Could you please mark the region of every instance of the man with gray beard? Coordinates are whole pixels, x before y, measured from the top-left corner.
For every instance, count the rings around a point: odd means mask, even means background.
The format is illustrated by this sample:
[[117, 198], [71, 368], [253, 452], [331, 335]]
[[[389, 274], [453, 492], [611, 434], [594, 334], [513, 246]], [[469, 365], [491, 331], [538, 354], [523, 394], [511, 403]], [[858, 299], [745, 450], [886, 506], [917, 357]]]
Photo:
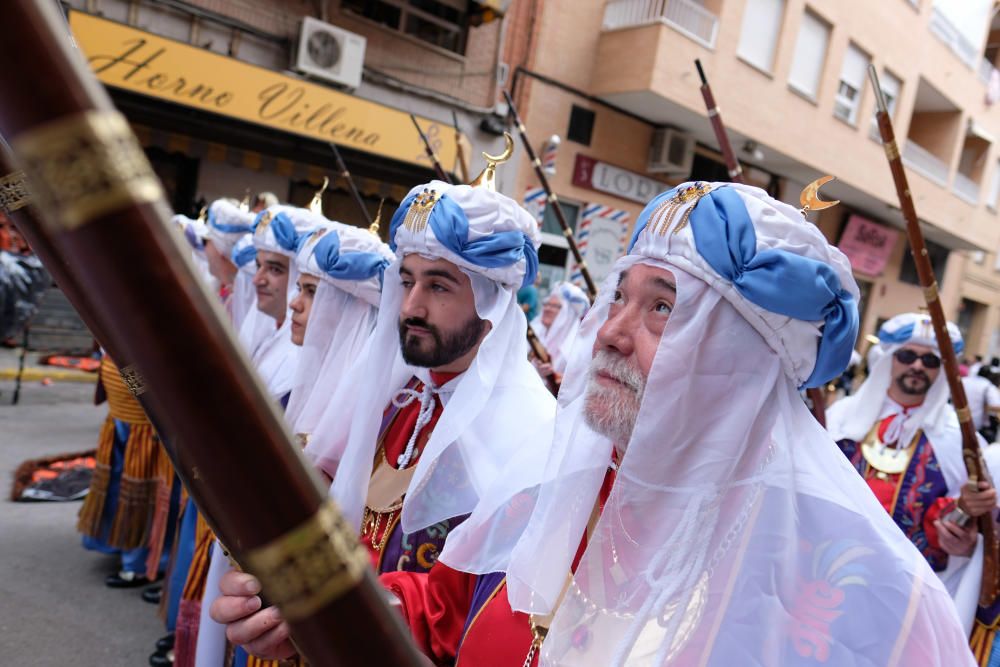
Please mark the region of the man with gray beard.
[[749, 186], [692, 182], [656, 197], [640, 215], [627, 257], [620, 259], [581, 327], [560, 392], [555, 437], [545, 457], [512, 459], [508, 473], [522, 483], [513, 494], [509, 485], [483, 497], [460, 531], [449, 539], [435, 569], [426, 577], [385, 576], [419, 645], [435, 663], [472, 667], [666, 665], [966, 665], [974, 664], [948, 594], [799, 399], [799, 388], [821, 386], [844, 371], [858, 332], [857, 291], [848, 260], [794, 209]]

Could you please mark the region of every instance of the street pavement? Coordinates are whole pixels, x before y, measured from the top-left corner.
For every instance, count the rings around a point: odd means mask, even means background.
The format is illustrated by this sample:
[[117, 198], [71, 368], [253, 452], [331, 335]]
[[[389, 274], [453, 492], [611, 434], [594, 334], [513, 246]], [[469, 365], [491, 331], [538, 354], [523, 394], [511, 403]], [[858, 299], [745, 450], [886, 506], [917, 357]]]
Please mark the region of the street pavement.
[[[35, 380], [23, 385], [19, 405], [10, 405], [14, 383], [0, 380], [0, 490], [0, 664], [39, 667], [72, 665], [140, 667], [146, 665], [156, 639], [165, 633], [155, 606], [140, 600], [140, 589], [114, 590], [104, 587], [104, 577], [117, 569], [116, 558], [83, 550], [74, 526], [81, 503], [15, 503], [8, 500], [13, 471], [24, 460], [62, 453], [93, 449], [107, 406], [93, 406], [93, 384], [57, 382], [46, 386]], [[0, 352], [0, 367], [9, 366], [13, 355], [7, 350]]]

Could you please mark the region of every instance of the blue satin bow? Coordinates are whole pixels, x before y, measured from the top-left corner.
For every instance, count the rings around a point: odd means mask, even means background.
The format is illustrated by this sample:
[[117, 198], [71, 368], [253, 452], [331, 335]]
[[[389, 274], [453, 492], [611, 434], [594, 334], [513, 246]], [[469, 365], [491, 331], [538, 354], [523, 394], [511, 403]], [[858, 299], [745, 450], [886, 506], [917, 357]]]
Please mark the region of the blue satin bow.
[[249, 233], [252, 229], [251, 225], [243, 224], [231, 224], [221, 223], [217, 221], [217, 216], [213, 210], [209, 210], [208, 217], [208, 222], [210, 226], [224, 233]]
[[241, 248], [234, 247], [232, 253], [232, 260], [237, 267], [241, 267], [252, 261], [256, 258], [256, 249], [251, 243]]
[[[474, 265], [486, 268], [496, 268], [514, 265], [523, 258], [526, 265], [522, 286], [533, 284], [538, 270], [538, 256], [532, 240], [525, 234], [519, 231], [496, 232], [475, 240], [469, 241], [469, 221], [465, 213], [457, 203], [446, 195], [442, 195], [433, 208], [429, 217], [429, 224], [437, 240], [449, 250]], [[390, 247], [396, 251], [395, 234], [417, 194], [415, 192], [404, 200], [394, 215], [390, 227]]]
[[[701, 198], [690, 215], [690, 225], [697, 251], [715, 272], [730, 282], [745, 299], [766, 310], [800, 320], [824, 322], [813, 370], [801, 388], [819, 387], [841, 374], [849, 362], [859, 328], [859, 316], [854, 296], [843, 287], [833, 268], [822, 262], [779, 249], [756, 250], [756, 234], [748, 212], [739, 195], [732, 188], [722, 187]], [[631, 248], [662, 195], [646, 206], [632, 239]]]
[[[286, 211], [278, 211], [272, 218], [269, 224], [270, 229], [278, 246], [288, 251], [294, 252], [298, 246], [299, 236], [294, 224]], [[255, 232], [265, 212], [263, 211], [255, 218], [254, 230]]]
[[[912, 338], [915, 326], [911, 323], [901, 327], [895, 331], [889, 332], [884, 327], [878, 332], [878, 337], [881, 342], [888, 344], [905, 344]], [[956, 355], [961, 354], [964, 349], [964, 340], [952, 338], [952, 344]]]
[[389, 261], [380, 254], [369, 252], [340, 252], [341, 246], [339, 235], [336, 231], [329, 231], [320, 238], [317, 242], [312, 251], [319, 268], [330, 277], [336, 279], [354, 281], [362, 281], [377, 275], [381, 283], [383, 270], [389, 265]]

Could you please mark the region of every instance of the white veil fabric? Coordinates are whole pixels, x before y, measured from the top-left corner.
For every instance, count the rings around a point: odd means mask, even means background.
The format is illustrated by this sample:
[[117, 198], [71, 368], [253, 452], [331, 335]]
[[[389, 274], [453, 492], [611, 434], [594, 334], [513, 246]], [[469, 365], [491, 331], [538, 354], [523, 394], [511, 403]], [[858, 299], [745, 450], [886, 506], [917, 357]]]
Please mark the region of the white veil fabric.
[[[318, 231], [305, 240], [296, 258], [299, 270], [320, 278], [312, 304], [300, 354], [297, 374], [285, 417], [295, 433], [309, 435], [314, 433], [320, 418], [352, 364], [357, 360], [374, 329], [377, 317], [384, 268], [394, 257], [390, 249], [370, 232], [338, 223], [328, 223], [322, 236], [336, 235], [338, 239], [318, 238]], [[336, 245], [336, 250], [330, 250], [329, 245]]]
[[[330, 491], [353, 526], [360, 527], [377, 444], [377, 435], [384, 409], [413, 375], [430, 385], [429, 370], [406, 365], [400, 352], [398, 321], [403, 295], [399, 272], [403, 256], [412, 253], [451, 261], [470, 277], [478, 316], [492, 324], [473, 361], [466, 371], [436, 390], [444, 408], [419, 458], [402, 507], [401, 526], [407, 533], [471, 512], [486, 489], [499, 482], [497, 475], [525, 446], [537, 446], [539, 435], [551, 430], [554, 400], [527, 359], [526, 322], [514, 296], [527, 271], [533, 281], [534, 269], [527, 264], [538, 242], [536, 221], [509, 198], [477, 188], [435, 182], [413, 189], [394, 218], [391, 235], [397, 245], [395, 261], [386, 270], [377, 323], [363, 362], [355, 365], [336, 393], [305, 451], [310, 460], [334, 478]], [[453, 250], [433, 232], [439, 215], [471, 257], [479, 240], [509, 239], [508, 260], [484, 267]], [[432, 187], [443, 195], [430, 214], [431, 224], [411, 227], [401, 222], [415, 199]]]
[[244, 321], [250, 313], [256, 310], [256, 293], [253, 281], [256, 270], [256, 250], [253, 244], [252, 235], [247, 234], [234, 244], [231, 255], [231, 259], [238, 270], [233, 286], [233, 290], [227, 305], [227, 309], [234, 329], [239, 335]]
[[[526, 478], [520, 493], [490, 492], [463, 526], [467, 531], [450, 536], [439, 560], [454, 568], [475, 573], [504, 570], [512, 609], [542, 616], [554, 613], [541, 653], [541, 665], [743, 665], [972, 665], [972, 660], [952, 601], [919, 552], [905, 538], [798, 396], [798, 387], [812, 374], [818, 347], [807, 322], [792, 320], [768, 330], [781, 319], [746, 301], [696, 253], [690, 229], [656, 235], [655, 219], [638, 239], [634, 253], [619, 261], [582, 325], [561, 388], [554, 440], [544, 471]], [[639, 262], [672, 271], [677, 281], [677, 302], [659, 342], [632, 435], [619, 465], [613, 488], [596, 523], [592, 520], [614, 444], [588, 427], [582, 415], [591, 352], [598, 330], [606, 320], [619, 274]], [[856, 295], [847, 262], [798, 216], [768, 230], [754, 214], [758, 252], [769, 243], [796, 254], [810, 254], [835, 267], [843, 288]], [[749, 196], [768, 203], [762, 192], [734, 187], [750, 210]], [[588, 544], [572, 577], [573, 558], [590, 527]], [[854, 339], [841, 342], [845, 365]], [[794, 292], [795, 283], [776, 286]]]
[[551, 356], [553, 369], [559, 373], [564, 373], [567, 363], [568, 355], [579, 329], [580, 324], [590, 305], [587, 295], [577, 286], [571, 283], [561, 283], [551, 292], [561, 301], [561, 308], [550, 326], [542, 328], [541, 332], [537, 331], [543, 345]]
[[248, 313], [241, 325], [238, 338], [248, 353], [255, 368], [273, 398], [281, 398], [290, 392], [294, 384], [299, 352], [299, 347], [293, 344], [290, 337], [291, 314], [287, 307], [294, 296], [298, 274], [295, 257], [301, 235], [312, 228], [308, 221], [298, 215], [299, 210], [289, 206], [277, 205], [261, 211], [257, 216], [252, 237], [256, 251], [274, 252], [289, 257], [288, 283], [286, 295], [286, 314], [283, 323], [278, 327], [275, 319], [265, 314], [255, 307]]

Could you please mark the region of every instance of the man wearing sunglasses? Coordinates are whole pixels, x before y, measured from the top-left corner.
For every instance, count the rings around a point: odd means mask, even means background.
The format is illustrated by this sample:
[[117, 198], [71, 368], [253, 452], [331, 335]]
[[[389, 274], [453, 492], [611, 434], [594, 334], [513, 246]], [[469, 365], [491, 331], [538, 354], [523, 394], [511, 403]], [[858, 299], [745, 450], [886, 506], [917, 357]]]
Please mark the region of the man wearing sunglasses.
[[[833, 404], [827, 412], [828, 430], [890, 515], [944, 581], [968, 627], [975, 613], [981, 567], [966, 567], [982, 550], [973, 519], [997, 508], [997, 495], [990, 482], [969, 483], [962, 455], [961, 435], [937, 344], [929, 316], [919, 313], [906, 313], [890, 319], [881, 328], [878, 335], [881, 354], [870, 370], [869, 377], [856, 393]], [[947, 323], [949, 336], [957, 354], [963, 350], [962, 336], [955, 324]]]

